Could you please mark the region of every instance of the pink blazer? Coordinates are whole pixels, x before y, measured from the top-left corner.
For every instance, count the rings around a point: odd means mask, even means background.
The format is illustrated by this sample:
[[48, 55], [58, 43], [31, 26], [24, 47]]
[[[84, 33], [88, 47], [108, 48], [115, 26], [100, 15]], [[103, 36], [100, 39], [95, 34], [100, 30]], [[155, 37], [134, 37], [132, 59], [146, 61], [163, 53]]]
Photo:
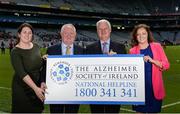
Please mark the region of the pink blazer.
[[[153, 64], [152, 67], [152, 83], [153, 87], [154, 95], [156, 99], [161, 100], [165, 97], [165, 90], [162, 77], [162, 71], [165, 70], [169, 69], [170, 65], [168, 60], [165, 54], [163, 49], [159, 43], [153, 43], [155, 42], [151, 43], [150, 42], [150, 46], [153, 54], [153, 59], [156, 60], [160, 61], [161, 62], [163, 67], [162, 69]], [[140, 51], [139, 46], [133, 46], [135, 47], [131, 48], [129, 53], [132, 54], [140, 54]]]

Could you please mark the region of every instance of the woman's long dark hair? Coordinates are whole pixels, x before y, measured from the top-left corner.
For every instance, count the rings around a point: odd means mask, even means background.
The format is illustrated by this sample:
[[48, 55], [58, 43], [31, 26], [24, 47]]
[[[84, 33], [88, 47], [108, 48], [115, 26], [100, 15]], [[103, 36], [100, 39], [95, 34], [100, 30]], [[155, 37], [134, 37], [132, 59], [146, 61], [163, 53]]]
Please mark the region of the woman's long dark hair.
[[132, 47], [135, 46], [139, 45], [138, 44], [137, 35], [137, 31], [138, 29], [143, 28], [147, 31], [148, 35], [148, 43], [150, 43], [154, 41], [154, 39], [151, 31], [149, 26], [145, 24], [138, 24], [140, 25], [136, 25], [133, 30], [131, 34], [132, 35], [131, 44]]
[[[17, 33], [17, 37], [16, 46], [20, 41], [20, 39], [18, 35], [19, 34], [21, 33], [23, 28], [26, 27], [30, 28], [32, 32], [32, 34], [34, 34], [33, 27], [28, 23], [25, 23], [21, 24], [18, 28]], [[32, 41], [34, 38], [34, 36], [32, 36]]]

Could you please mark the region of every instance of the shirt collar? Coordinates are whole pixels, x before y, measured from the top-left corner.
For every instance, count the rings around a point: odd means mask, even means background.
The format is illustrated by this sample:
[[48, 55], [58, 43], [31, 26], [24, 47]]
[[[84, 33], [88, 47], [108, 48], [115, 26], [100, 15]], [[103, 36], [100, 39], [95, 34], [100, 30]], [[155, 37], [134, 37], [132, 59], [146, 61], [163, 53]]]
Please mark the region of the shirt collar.
[[[62, 47], [66, 48], [68, 45], [66, 45], [63, 41], [62, 43]], [[73, 48], [73, 44], [69, 45], [71, 48], [72, 50]]]
[[106, 41], [102, 41], [100, 40], [102, 46], [104, 42], [106, 42], [108, 46], [110, 43], [110, 38]]

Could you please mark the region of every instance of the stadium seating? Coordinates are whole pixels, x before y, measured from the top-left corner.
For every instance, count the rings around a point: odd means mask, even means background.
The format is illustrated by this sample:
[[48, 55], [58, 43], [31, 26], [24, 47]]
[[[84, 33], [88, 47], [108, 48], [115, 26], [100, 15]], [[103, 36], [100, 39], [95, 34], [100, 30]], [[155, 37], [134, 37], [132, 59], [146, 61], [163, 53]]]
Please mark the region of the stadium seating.
[[171, 13], [179, 12], [179, 9], [175, 7], [179, 7], [180, 1], [176, 0], [169, 0], [165, 2], [163, 1], [165, 0], [135, 0], [137, 1], [131, 0], [120, 0], [122, 1], [114, 0], [91, 0], [90, 2], [86, 0], [0, 0], [0, 2], [8, 2], [20, 4], [26, 4], [33, 5], [41, 7], [49, 7], [65, 9], [70, 10], [77, 10], [81, 11], [98, 12], [111, 13], [122, 14], [134, 14], [138, 15], [139, 14], [148, 14]]

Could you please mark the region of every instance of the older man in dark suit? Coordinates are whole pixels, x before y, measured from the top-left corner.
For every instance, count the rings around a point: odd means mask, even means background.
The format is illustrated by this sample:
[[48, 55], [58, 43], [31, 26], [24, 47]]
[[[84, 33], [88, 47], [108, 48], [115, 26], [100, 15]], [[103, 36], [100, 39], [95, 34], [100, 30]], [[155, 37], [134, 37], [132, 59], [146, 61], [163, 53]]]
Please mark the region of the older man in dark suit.
[[[62, 40], [62, 42], [56, 45], [52, 46], [47, 49], [47, 54], [50, 55], [72, 55], [83, 54], [83, 48], [80, 47], [74, 44], [74, 43], [76, 36], [76, 27], [75, 29], [74, 25], [70, 24], [66, 24], [62, 26], [60, 33]], [[79, 108], [79, 104], [50, 104], [50, 112], [53, 113], [78, 113]], [[43, 81], [41, 84], [42, 89], [43, 88], [46, 88], [45, 81]], [[45, 76], [45, 71], [44, 74]], [[42, 79], [44, 80], [46, 79]]]
[[[126, 54], [126, 51], [125, 46], [116, 42], [111, 41], [110, 39], [111, 31], [111, 25], [109, 21], [104, 19], [100, 20], [96, 23], [98, 38], [99, 36], [99, 41], [96, 42], [88, 46], [87, 45], [86, 52], [88, 54], [108, 54], [112, 52], [116, 52], [118, 54]], [[91, 112], [94, 113], [119, 113], [120, 107], [120, 105], [98, 105], [100, 104], [96, 105], [92, 104], [91, 106], [90, 104]]]

